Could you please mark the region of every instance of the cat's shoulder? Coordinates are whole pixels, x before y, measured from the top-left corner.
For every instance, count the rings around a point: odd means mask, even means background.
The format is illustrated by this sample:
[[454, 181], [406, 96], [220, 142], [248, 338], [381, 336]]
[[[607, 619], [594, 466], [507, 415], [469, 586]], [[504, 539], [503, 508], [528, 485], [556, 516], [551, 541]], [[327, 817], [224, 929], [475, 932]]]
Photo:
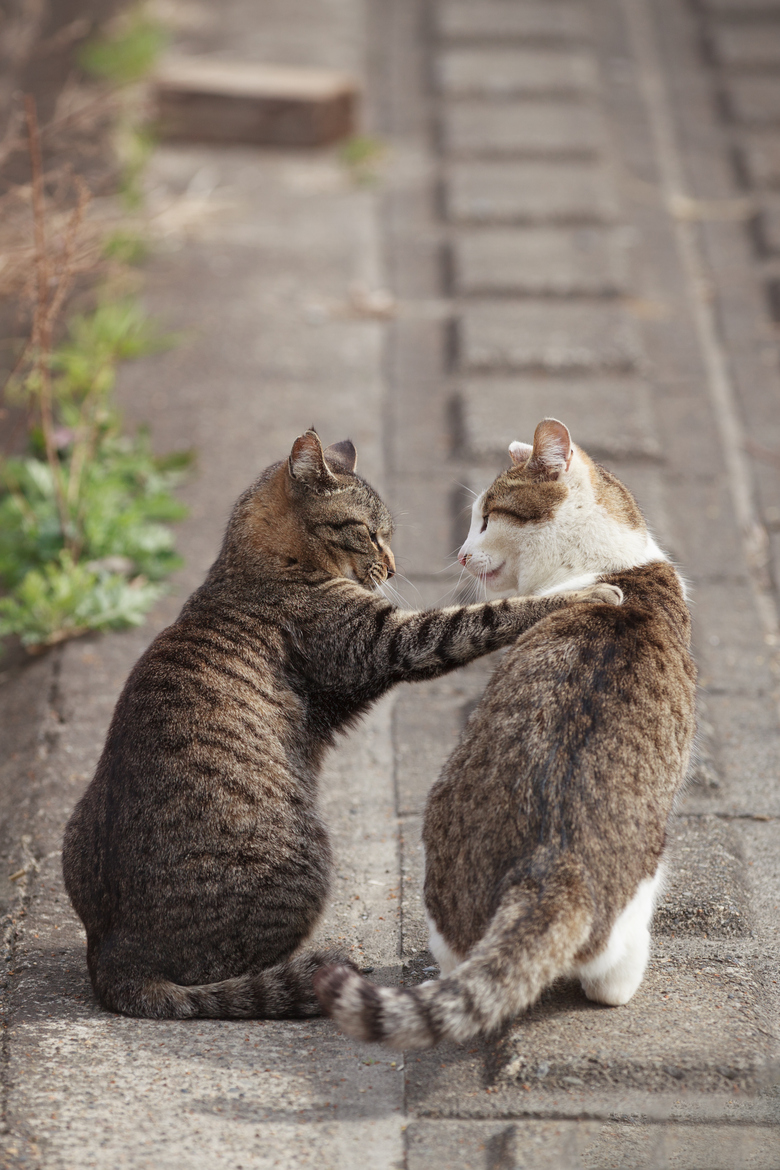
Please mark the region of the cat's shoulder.
[[603, 575], [600, 580], [616, 585], [623, 591], [624, 599], [621, 606], [604, 608], [611, 608], [617, 620], [613, 623], [616, 629], [625, 624], [634, 625], [640, 615], [649, 620], [660, 620], [689, 630], [690, 624], [690, 615], [687, 604], [687, 589], [684, 581], [673, 564], [665, 558], [648, 562], [633, 568]]

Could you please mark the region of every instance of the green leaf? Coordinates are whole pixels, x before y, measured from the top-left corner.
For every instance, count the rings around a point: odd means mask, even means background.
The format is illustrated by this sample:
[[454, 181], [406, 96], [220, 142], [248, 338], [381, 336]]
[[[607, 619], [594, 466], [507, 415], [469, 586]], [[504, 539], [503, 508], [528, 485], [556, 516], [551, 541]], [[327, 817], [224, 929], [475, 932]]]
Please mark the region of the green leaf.
[[87, 73], [116, 85], [125, 85], [140, 80], [150, 72], [167, 42], [167, 37], [162, 27], [138, 9], [117, 32], [98, 37], [85, 44], [79, 55], [79, 63]]
[[160, 594], [160, 587], [142, 580], [130, 581], [121, 574], [100, 571], [73, 560], [69, 553], [62, 551], [56, 560], [39, 569], [30, 569], [10, 596], [0, 598], [0, 637], [16, 633], [24, 645], [32, 647], [50, 645], [90, 630], [116, 629], [140, 624], [145, 614]]

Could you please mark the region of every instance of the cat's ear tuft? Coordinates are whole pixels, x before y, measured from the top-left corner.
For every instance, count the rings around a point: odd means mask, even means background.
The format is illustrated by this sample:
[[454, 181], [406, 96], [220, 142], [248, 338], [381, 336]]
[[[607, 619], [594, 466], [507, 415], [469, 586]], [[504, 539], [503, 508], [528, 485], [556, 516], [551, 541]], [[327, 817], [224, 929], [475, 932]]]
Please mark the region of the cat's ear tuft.
[[357, 452], [351, 440], [346, 439], [326, 447], [324, 454], [326, 461], [334, 470], [350, 474], [355, 471], [357, 460]]
[[331, 490], [337, 486], [337, 480], [328, 468], [319, 438], [315, 431], [309, 431], [295, 439], [288, 462], [289, 473], [292, 479], [309, 487], [321, 490]]
[[529, 465], [532, 469], [544, 473], [548, 478], [557, 479], [563, 472], [568, 471], [573, 455], [573, 449], [569, 432], [565, 425], [558, 420], [548, 417], [540, 422], [535, 431], [531, 460]]
[[532, 445], [518, 441], [513, 441], [509, 447], [509, 451], [512, 461], [515, 466], [522, 466], [528, 461], [533, 451]]

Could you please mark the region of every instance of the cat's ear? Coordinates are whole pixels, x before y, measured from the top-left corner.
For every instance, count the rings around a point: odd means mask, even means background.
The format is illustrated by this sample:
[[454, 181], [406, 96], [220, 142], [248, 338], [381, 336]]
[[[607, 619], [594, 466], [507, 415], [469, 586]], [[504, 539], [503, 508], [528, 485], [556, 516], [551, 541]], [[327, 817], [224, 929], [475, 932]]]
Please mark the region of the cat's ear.
[[533, 451], [532, 445], [518, 441], [513, 441], [509, 447], [509, 451], [513, 464], [517, 466], [522, 466], [527, 462]]
[[338, 482], [327, 465], [321, 443], [317, 434], [312, 430], [298, 437], [294, 442], [288, 462], [289, 473], [292, 479], [316, 490], [332, 490], [338, 487]]
[[351, 440], [347, 439], [340, 442], [332, 444], [325, 449], [324, 453], [327, 463], [336, 470], [346, 473], [353, 473], [356, 467], [357, 459], [357, 452]]
[[540, 422], [535, 431], [531, 458], [529, 466], [532, 470], [542, 472], [549, 478], [556, 479], [564, 472], [568, 471], [573, 455], [573, 449], [569, 432], [565, 425], [558, 420], [548, 417]]

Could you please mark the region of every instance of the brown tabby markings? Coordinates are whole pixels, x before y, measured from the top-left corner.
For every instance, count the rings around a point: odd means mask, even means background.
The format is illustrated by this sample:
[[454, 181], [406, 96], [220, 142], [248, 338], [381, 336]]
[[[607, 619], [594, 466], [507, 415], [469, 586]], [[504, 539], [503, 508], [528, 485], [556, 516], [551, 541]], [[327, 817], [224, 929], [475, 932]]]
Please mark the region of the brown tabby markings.
[[596, 502], [621, 522], [633, 529], [644, 529], [645, 525], [643, 516], [632, 495], [614, 475], [581, 452], [583, 457], [589, 465], [589, 472]]
[[87, 961], [96, 995], [106, 1008], [131, 1015], [157, 1017], [270, 1017], [319, 1014], [311, 977], [333, 954], [293, 954], [314, 928], [327, 898], [331, 864], [329, 837], [317, 809], [317, 780], [325, 750], [371, 703], [399, 681], [432, 678], [508, 643], [535, 621], [585, 596], [617, 603], [619, 592], [608, 586], [557, 598], [507, 600], [421, 613], [396, 609], [373, 589], [393, 572], [391, 516], [377, 494], [354, 472], [356, 455], [349, 440], [323, 450], [315, 433], [298, 437], [287, 461], [269, 467], [235, 504], [221, 551], [203, 584], [185, 604], [176, 623], [160, 633], [133, 669], [117, 705], [97, 772], [66, 828], [63, 852], [65, 886], [87, 930]]

